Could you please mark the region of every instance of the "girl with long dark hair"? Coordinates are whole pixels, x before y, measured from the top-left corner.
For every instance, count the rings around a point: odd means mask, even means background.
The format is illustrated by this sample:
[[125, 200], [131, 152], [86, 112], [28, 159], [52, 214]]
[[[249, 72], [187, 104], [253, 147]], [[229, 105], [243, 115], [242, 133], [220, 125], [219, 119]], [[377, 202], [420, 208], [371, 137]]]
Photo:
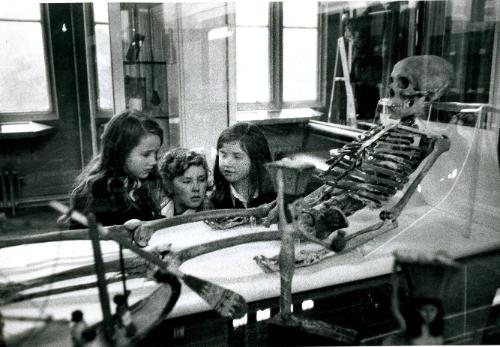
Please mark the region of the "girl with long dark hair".
[[157, 154], [162, 144], [163, 132], [159, 125], [151, 118], [137, 111], [128, 110], [112, 117], [105, 128], [102, 137], [100, 153], [90, 161], [76, 180], [71, 195], [72, 207], [84, 213], [94, 213], [98, 222], [104, 225], [120, 225], [131, 219], [150, 220], [160, 217], [159, 211], [161, 188], [161, 179], [158, 172], [157, 163]]

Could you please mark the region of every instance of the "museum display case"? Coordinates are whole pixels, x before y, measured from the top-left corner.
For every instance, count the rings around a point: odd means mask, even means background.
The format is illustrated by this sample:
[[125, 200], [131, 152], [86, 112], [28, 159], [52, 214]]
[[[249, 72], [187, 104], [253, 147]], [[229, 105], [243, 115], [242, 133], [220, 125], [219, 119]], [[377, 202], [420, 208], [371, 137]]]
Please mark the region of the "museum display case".
[[227, 107], [234, 91], [228, 92], [233, 82], [227, 49], [234, 43], [219, 34], [221, 28], [226, 28], [230, 4], [224, 3], [168, 3], [109, 3], [111, 55], [111, 66], [113, 79], [114, 109], [137, 108], [155, 117], [162, 126], [165, 133], [165, 148], [179, 146], [200, 148], [208, 153], [213, 145], [213, 140], [222, 129], [228, 125], [228, 120], [236, 116], [232, 106]]
[[[240, 110], [237, 95], [237, 5], [223, 2], [110, 3], [104, 20], [96, 15], [94, 23], [110, 27], [98, 40], [109, 37], [110, 94], [107, 109], [138, 109], [158, 120], [164, 130], [165, 148], [180, 146], [204, 150], [210, 162], [215, 156], [214, 143], [221, 130], [240, 120], [257, 124], [268, 137], [275, 163], [269, 165], [279, 194], [277, 204], [242, 210], [211, 210], [129, 225], [102, 228], [62, 203], [50, 203], [66, 218], [75, 218], [89, 229], [62, 230], [19, 236], [0, 237], [0, 345], [71, 345], [72, 314], [80, 309], [87, 324], [102, 342], [118, 305], [110, 308], [116, 295], [125, 295], [140, 333], [129, 341], [146, 345], [371, 345], [388, 343], [405, 332], [393, 308], [407, 309], [415, 297], [437, 300], [443, 326], [437, 341], [449, 344], [498, 344], [500, 337], [500, 93], [499, 83], [500, 5], [490, 0], [462, 2], [446, 1], [329, 2], [318, 5], [318, 26], [293, 27], [327, 35], [318, 40], [318, 77], [318, 95], [329, 96], [301, 108], [282, 110], [248, 110], [249, 102]], [[353, 39], [353, 93], [340, 93], [347, 79], [339, 80], [335, 70], [338, 45]], [[274, 3], [263, 13], [271, 18], [269, 30], [283, 29], [281, 4]], [[109, 112], [97, 115], [103, 125], [109, 118]], [[301, 184], [294, 184], [291, 173], [300, 175]], [[355, 42], [359, 35], [365, 35], [369, 42]], [[360, 91], [370, 90], [370, 98], [364, 99]], [[405, 59], [419, 57], [415, 65]], [[270, 40], [276, 45], [280, 35]]]

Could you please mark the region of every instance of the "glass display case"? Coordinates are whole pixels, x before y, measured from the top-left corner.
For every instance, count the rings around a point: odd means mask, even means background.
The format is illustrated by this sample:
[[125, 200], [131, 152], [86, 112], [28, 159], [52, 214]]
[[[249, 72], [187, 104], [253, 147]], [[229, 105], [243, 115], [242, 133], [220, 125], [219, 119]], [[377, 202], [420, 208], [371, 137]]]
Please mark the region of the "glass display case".
[[[263, 209], [247, 209], [211, 223], [206, 220], [236, 211], [214, 210], [149, 222], [132, 232], [125, 226], [111, 226], [103, 235], [120, 235], [149, 244], [143, 249], [164, 255], [180, 281], [198, 279], [195, 290], [185, 282], [175, 307], [150, 323], [157, 328], [142, 336], [144, 345], [339, 345], [344, 341], [297, 334], [293, 329], [277, 329], [269, 321], [281, 311], [282, 279], [280, 255], [284, 230], [305, 237], [288, 239], [295, 249], [287, 288], [291, 314], [322, 320], [339, 331], [352, 331], [351, 344], [373, 345], [385, 342], [387, 337], [402, 332], [392, 312], [392, 278], [415, 278], [395, 269], [395, 252], [402, 250], [447, 255], [461, 265], [439, 295], [443, 311], [443, 342], [450, 344], [487, 344], [500, 342], [500, 131], [500, 59], [500, 3], [492, 0], [442, 1], [325, 2], [320, 8], [327, 23], [321, 22], [322, 43], [329, 43], [321, 59], [315, 60], [330, 77], [324, 91], [332, 90], [332, 83], [346, 83], [333, 72], [338, 43], [353, 40], [353, 104], [357, 111], [350, 120], [342, 106], [346, 97], [332, 92], [330, 100], [337, 113], [326, 122], [302, 118], [279, 129], [279, 119], [251, 119], [261, 127], [268, 126], [270, 141], [289, 162], [313, 163], [311, 183], [297, 200], [296, 219], [283, 227], [286, 217], [267, 225], [260, 223]], [[197, 2], [135, 3], [109, 3], [114, 110], [137, 109], [157, 119], [165, 131], [165, 147], [204, 148], [209, 160], [215, 157], [214, 145], [221, 130], [237, 121], [236, 68], [238, 63], [234, 3]], [[88, 326], [98, 327], [104, 316], [95, 278], [93, 251], [85, 229], [0, 239], [0, 344], [5, 336], [6, 345], [71, 344], [68, 321], [75, 309], [83, 311]], [[153, 298], [160, 285], [152, 280], [144, 261], [108, 238], [100, 241], [107, 274], [107, 295], [126, 294], [131, 308], [141, 309], [143, 300]], [[403, 58], [428, 54], [440, 56], [451, 64], [450, 74], [436, 87], [423, 88], [392, 70]], [[241, 316], [219, 316], [220, 309], [231, 310], [234, 298], [240, 298]], [[269, 14], [274, 14], [270, 26], [280, 32], [280, 17], [279, 6], [271, 4]], [[150, 318], [149, 304], [138, 319]], [[400, 292], [408, 297], [410, 284]], [[449, 70], [446, 63], [437, 71]], [[343, 224], [334, 224], [338, 215]], [[240, 35], [238, 45], [246, 44]]]
[[[128, 108], [139, 110], [155, 118], [164, 130], [164, 143], [168, 147], [179, 144], [178, 118], [179, 114], [178, 96], [179, 92], [177, 80], [179, 67], [178, 63], [177, 36], [175, 9], [175, 4], [143, 3], [117, 3], [109, 5], [111, 19], [110, 23], [111, 39], [117, 41], [111, 44], [116, 49], [112, 51], [113, 71], [113, 78], [119, 80], [121, 84], [113, 93], [120, 94], [119, 102], [124, 104], [114, 106], [118, 109]], [[117, 51], [116, 47], [122, 48]]]
[[[226, 54], [235, 37], [215, 35], [228, 25], [228, 5], [224, 3], [168, 3], [109, 3], [111, 53], [115, 101], [115, 109], [136, 108], [156, 118], [165, 130], [164, 148], [179, 146], [191, 148], [199, 148], [207, 153], [211, 153], [216, 137], [229, 123], [235, 112], [236, 106], [230, 102], [236, 92], [230, 88], [233, 84], [231, 55]], [[208, 160], [214, 159], [209, 155]]]

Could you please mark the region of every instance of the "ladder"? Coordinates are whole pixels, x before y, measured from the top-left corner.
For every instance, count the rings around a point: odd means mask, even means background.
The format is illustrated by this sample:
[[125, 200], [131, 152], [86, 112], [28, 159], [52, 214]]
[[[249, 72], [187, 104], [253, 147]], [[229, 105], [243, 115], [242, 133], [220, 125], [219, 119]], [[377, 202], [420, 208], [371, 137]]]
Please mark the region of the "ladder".
[[[346, 94], [346, 120], [348, 125], [355, 125], [356, 119], [356, 113], [353, 89], [350, 80], [350, 72], [352, 60], [352, 47], [353, 45], [352, 40], [347, 40], [348, 47], [346, 52], [346, 43], [344, 37], [340, 37], [337, 41], [337, 45], [334, 69], [328, 114], [328, 122], [339, 122], [338, 114], [333, 114], [332, 112], [334, 95], [335, 95], [335, 88], [336, 82], [344, 82]], [[339, 57], [341, 62], [343, 76], [337, 77]]]

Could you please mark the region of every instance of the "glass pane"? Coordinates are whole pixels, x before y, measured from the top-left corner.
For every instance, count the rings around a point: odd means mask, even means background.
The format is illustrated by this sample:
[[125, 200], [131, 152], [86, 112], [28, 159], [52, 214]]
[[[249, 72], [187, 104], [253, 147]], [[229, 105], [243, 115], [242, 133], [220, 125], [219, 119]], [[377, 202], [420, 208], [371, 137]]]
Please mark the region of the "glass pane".
[[237, 102], [269, 102], [270, 98], [269, 87], [269, 55], [268, 30], [263, 28], [237, 28], [236, 41], [237, 80]]
[[96, 51], [97, 75], [98, 79], [98, 105], [99, 109], [113, 109], [113, 89], [111, 67], [111, 61], [109, 33], [109, 26], [106, 24], [99, 24], [95, 25]]
[[109, 19], [108, 18], [108, 3], [106, 2], [94, 2], [93, 4], [94, 18], [94, 22], [99, 23], [108, 23]]
[[283, 4], [283, 25], [286, 27], [317, 27], [318, 11], [318, 2], [314, 1], [295, 1], [286, 2], [286, 0]]
[[26, 4], [25, 2], [21, 2], [3, 1], [0, 5], [0, 19], [8, 19], [31, 20], [40, 20], [40, 5], [35, 3], [36, 4]]
[[317, 99], [317, 29], [284, 29], [283, 34], [283, 95], [284, 101], [313, 100]]
[[236, 4], [236, 26], [268, 26], [269, 10], [269, 3], [266, 1], [250, 1], [246, 2], [242, 1], [238, 1]]
[[0, 84], [0, 112], [22, 112], [49, 111], [50, 107], [46, 67], [42, 34], [42, 28], [40, 23], [0, 22], [0, 30], [3, 34], [2, 43], [2, 49], [0, 49], [0, 59], [3, 63], [0, 66], [0, 76], [2, 76], [2, 81]]
[[[386, 95], [387, 87], [391, 71], [396, 62], [412, 54], [411, 50], [415, 48], [415, 26], [412, 19], [416, 14], [416, 2], [393, 1], [369, 2], [354, 1], [335, 8], [337, 19], [328, 24], [329, 28], [340, 27], [344, 24], [344, 37], [351, 39], [345, 43], [346, 51], [349, 51], [349, 41], [352, 49], [350, 79], [354, 96], [355, 110], [358, 120], [372, 122], [375, 117], [378, 101]], [[331, 77], [328, 77], [329, 83], [326, 95], [328, 100], [333, 97], [332, 118], [339, 122], [344, 123], [347, 109], [345, 84], [341, 82], [336, 82], [334, 91], [335, 95], [331, 96]], [[335, 48], [329, 48], [329, 59], [335, 60], [337, 49], [337, 43], [335, 42]], [[342, 65], [338, 54], [339, 64], [335, 73], [336, 77], [342, 76]], [[328, 64], [334, 70], [334, 62]], [[347, 16], [348, 11], [351, 15]]]
[[440, 55], [453, 65], [454, 76], [453, 83], [441, 100], [451, 101], [478, 102], [486, 103], [490, 102], [490, 87], [493, 81], [492, 67], [495, 57], [495, 46], [499, 44], [494, 41], [499, 32], [498, 23], [500, 6], [495, 8], [492, 1], [474, 1], [470, 8], [463, 4], [447, 0], [444, 6], [447, 15], [444, 19], [432, 14], [431, 18], [444, 23], [445, 29], [439, 33], [430, 33], [424, 38], [431, 43], [430, 53]]

